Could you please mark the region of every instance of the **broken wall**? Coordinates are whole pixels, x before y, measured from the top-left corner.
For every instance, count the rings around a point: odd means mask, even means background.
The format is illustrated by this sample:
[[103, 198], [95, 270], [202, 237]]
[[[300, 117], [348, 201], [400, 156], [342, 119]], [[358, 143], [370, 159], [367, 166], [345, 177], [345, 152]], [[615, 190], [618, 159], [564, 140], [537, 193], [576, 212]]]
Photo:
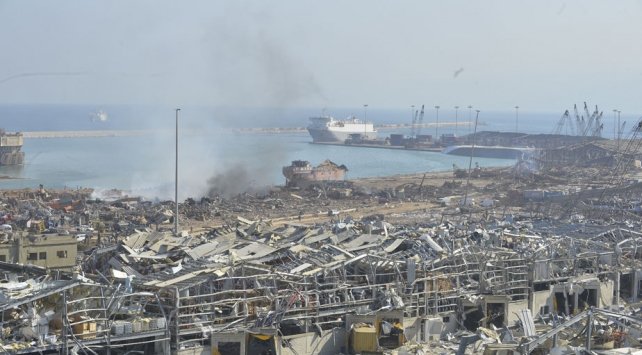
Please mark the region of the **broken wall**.
[[523, 299], [525, 300], [513, 301], [508, 303], [506, 318], [507, 324], [509, 326], [511, 326], [518, 322], [519, 322], [518, 311], [524, 309], [528, 309], [528, 299]]
[[542, 307], [548, 307], [544, 309], [546, 314], [552, 310], [552, 305], [551, 301], [552, 291], [551, 289], [547, 290], [541, 291], [536, 291], [532, 292], [532, 303], [530, 309], [533, 315], [539, 314]]
[[604, 308], [611, 306], [614, 302], [614, 280], [607, 280], [600, 283], [599, 294], [599, 298], [600, 302], [598, 306]]

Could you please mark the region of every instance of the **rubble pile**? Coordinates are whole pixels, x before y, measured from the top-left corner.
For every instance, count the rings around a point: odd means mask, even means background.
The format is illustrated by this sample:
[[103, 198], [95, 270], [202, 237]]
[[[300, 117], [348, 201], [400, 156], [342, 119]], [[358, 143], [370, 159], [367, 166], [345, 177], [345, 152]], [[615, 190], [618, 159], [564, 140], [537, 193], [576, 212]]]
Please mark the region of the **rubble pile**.
[[8, 353], [67, 350], [77, 353], [101, 353], [111, 348], [148, 353], [330, 354], [383, 353], [389, 354], [552, 353], [560, 354], [639, 348], [642, 335], [640, 308], [642, 268], [642, 224], [638, 184], [633, 179], [621, 180], [616, 189], [607, 189], [611, 179], [591, 180], [590, 171], [569, 183], [564, 169], [520, 175], [509, 169], [492, 169], [462, 179], [451, 175], [398, 177], [377, 185], [372, 181], [318, 185], [303, 189], [275, 188], [262, 195], [244, 193], [228, 199], [218, 196], [187, 200], [179, 205], [180, 231], [173, 232], [173, 201], [152, 202], [113, 191], [98, 198], [86, 190], [54, 191], [38, 190], [4, 193], [0, 210], [3, 219], [0, 243], [0, 310], [3, 321], [0, 345]]

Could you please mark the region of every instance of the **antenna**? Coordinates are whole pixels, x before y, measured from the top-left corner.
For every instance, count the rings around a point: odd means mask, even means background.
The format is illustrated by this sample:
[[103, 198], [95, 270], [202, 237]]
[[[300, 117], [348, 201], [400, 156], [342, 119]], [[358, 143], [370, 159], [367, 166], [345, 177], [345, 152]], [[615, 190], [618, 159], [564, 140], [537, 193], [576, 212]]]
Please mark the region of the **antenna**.
[[178, 221], [179, 213], [178, 188], [178, 161], [179, 157], [178, 146], [178, 114], [181, 109], [176, 107], [175, 114], [176, 114], [175, 121], [176, 125], [175, 132], [175, 214], [174, 218], [175, 226], [175, 235], [178, 236], [179, 230], [179, 225]]

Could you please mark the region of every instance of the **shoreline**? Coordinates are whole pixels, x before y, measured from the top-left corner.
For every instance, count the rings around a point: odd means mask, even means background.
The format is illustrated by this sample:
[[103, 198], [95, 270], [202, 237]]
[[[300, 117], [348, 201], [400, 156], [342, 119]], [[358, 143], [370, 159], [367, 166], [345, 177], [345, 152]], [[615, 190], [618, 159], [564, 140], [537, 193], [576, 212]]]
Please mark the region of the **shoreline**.
[[[53, 131], [22, 131], [24, 139], [74, 138], [107, 137], [141, 136], [153, 133], [155, 129], [144, 129], [142, 130], [75, 130]], [[225, 128], [225, 130], [240, 134], [281, 134], [304, 133], [307, 131], [305, 127], [251, 127], [247, 128]], [[413, 126], [410, 124], [381, 124], [376, 126], [379, 129], [385, 130], [400, 129], [408, 129]], [[468, 125], [468, 121], [461, 121], [457, 123], [445, 121], [438, 124], [439, 127], [465, 126]], [[426, 128], [431, 128], [438, 125], [435, 123], [424, 123], [418, 126]], [[186, 129], [187, 133], [193, 130]]]
[[[440, 170], [422, 172], [395, 174], [377, 176], [350, 178], [346, 178], [345, 181], [354, 183], [371, 184], [390, 183], [394, 181], [410, 181], [415, 180], [419, 181], [423, 179], [429, 180], [440, 179], [452, 179], [452, 169]], [[81, 186], [77, 187], [51, 187], [47, 188], [48, 191], [59, 192], [67, 191], [90, 190], [96, 190], [99, 188], [88, 186]], [[38, 190], [37, 184], [32, 187], [18, 188], [4, 188], [0, 186], [0, 191], [11, 191]], [[500, 171], [510, 166], [489, 166], [483, 168], [489, 171]], [[131, 193], [132, 191], [115, 187], [110, 188], [105, 188], [106, 191], [118, 191], [126, 193]], [[0, 175], [0, 181], [7, 180], [17, 180], [26, 178], [11, 177], [4, 175]], [[284, 184], [273, 184], [265, 187], [274, 188], [285, 188]], [[201, 197], [191, 196], [187, 198], [199, 198]], [[132, 194], [131, 197], [143, 195]]]
[[30, 131], [22, 132], [24, 139], [39, 139], [62, 138], [75, 138], [98, 137], [110, 137], [133, 136], [140, 136], [148, 133], [151, 131], [139, 130], [89, 130], [85, 131]]

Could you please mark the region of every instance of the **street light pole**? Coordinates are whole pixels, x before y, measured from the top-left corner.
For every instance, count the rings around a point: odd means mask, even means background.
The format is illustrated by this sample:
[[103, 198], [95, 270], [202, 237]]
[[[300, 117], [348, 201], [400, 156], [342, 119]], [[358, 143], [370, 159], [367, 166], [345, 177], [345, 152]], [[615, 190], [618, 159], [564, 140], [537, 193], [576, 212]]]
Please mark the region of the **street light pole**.
[[456, 120], [455, 129], [455, 137], [457, 136], [458, 124], [458, 112], [459, 106], [454, 106], [456, 113], [455, 122]]
[[436, 112], [436, 119], [435, 136], [435, 143], [436, 143], [438, 139], [439, 125], [439, 110], [440, 106], [436, 105], [438, 106], [435, 106]]
[[619, 151], [620, 146], [621, 134], [620, 116], [621, 112], [619, 109], [617, 112], [617, 118], [618, 116], [617, 123], [618, 127], [617, 128], [617, 150]]
[[517, 134], [518, 130], [518, 118], [519, 106], [515, 106], [515, 131]]
[[174, 218], [175, 226], [175, 235], [178, 236], [179, 229], [179, 225], [178, 221], [179, 213], [178, 189], [178, 161], [179, 157], [178, 146], [178, 114], [181, 108], [176, 108], [175, 113], [175, 121], [176, 125], [175, 132], [175, 214]]
[[364, 140], [367, 139], [367, 110], [368, 104], [365, 104], [363, 105], [364, 109]]
[[414, 111], [415, 105], [411, 105], [411, 124], [410, 128], [411, 136], [415, 129], [414, 125], [415, 125], [414, 115], [415, 109]]
[[613, 109], [614, 117], [614, 127], [613, 140], [615, 141], [617, 138], [617, 133], [616, 133], [619, 128], [618, 129], [617, 116], [617, 109]]

